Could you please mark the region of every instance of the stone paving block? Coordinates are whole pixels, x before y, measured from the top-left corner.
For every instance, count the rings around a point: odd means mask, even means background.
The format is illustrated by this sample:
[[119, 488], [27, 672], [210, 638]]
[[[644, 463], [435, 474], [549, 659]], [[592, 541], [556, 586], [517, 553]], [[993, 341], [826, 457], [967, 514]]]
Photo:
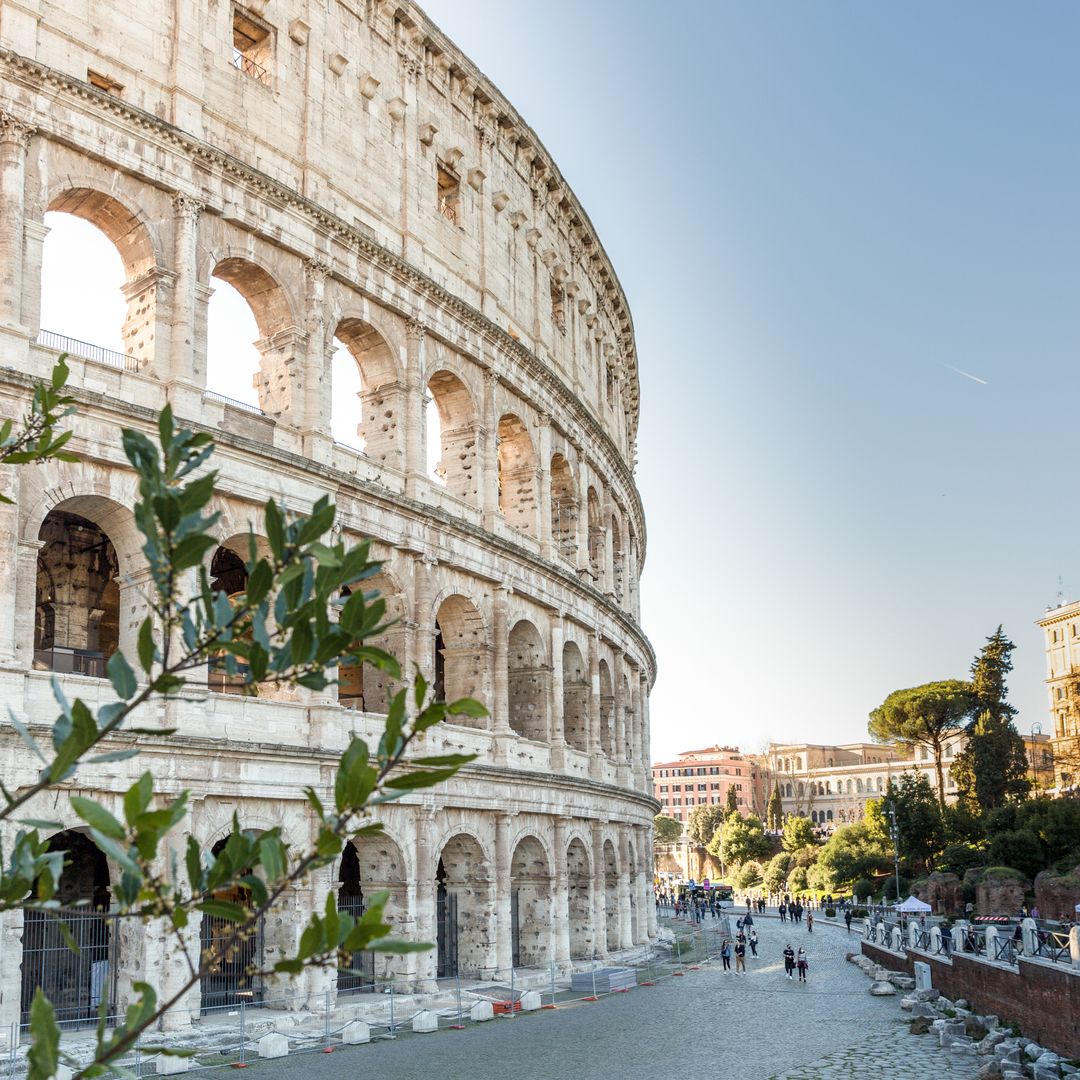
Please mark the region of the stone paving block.
[[275, 1058], [287, 1056], [289, 1047], [288, 1037], [280, 1033], [272, 1032], [259, 1039], [257, 1043], [257, 1050], [259, 1058]]

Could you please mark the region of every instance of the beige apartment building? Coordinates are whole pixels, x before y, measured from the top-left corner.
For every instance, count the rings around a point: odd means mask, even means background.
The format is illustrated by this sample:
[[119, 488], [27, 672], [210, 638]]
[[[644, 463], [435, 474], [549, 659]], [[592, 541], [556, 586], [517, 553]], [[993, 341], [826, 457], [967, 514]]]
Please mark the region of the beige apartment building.
[[1080, 780], [1080, 711], [1077, 706], [1080, 695], [1080, 600], [1049, 609], [1036, 623], [1044, 632], [1047, 661], [1047, 681], [1053, 749], [1052, 767], [1055, 787], [1058, 791], [1074, 791]]

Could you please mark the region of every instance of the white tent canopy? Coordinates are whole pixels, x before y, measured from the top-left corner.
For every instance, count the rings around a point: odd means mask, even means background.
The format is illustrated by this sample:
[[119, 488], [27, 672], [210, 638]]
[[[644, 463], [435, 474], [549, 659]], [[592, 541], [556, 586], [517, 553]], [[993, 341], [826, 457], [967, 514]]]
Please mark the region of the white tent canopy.
[[930, 905], [913, 896], [909, 896], [906, 900], [896, 906], [895, 910], [899, 913], [910, 914], [918, 914], [929, 913], [933, 910]]

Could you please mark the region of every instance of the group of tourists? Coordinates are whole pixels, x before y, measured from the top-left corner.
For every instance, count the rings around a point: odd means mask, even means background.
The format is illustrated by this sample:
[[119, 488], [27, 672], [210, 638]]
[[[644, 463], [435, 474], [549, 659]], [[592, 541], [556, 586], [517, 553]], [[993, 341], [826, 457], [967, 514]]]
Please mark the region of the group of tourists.
[[789, 942], [783, 952], [785, 972], [789, 980], [793, 980], [793, 972], [798, 971], [799, 982], [807, 982], [808, 962], [807, 955], [804, 947], [800, 946], [796, 952]]
[[813, 928], [813, 914], [809, 907], [804, 905], [801, 899], [797, 899], [793, 901], [785, 897], [778, 906], [778, 912], [781, 922], [791, 921], [797, 925], [801, 925], [805, 914], [807, 929], [811, 933]]

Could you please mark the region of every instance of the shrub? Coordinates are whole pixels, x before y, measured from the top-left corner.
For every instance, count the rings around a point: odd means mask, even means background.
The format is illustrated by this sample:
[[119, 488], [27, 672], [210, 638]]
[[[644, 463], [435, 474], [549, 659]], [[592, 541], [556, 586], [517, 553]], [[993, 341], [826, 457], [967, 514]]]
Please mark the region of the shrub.
[[936, 863], [936, 870], [955, 873], [962, 877], [967, 870], [977, 866], [984, 861], [985, 855], [970, 845], [961, 843], [947, 845]]
[[897, 880], [895, 875], [891, 875], [884, 883], [884, 895], [886, 900], [890, 900], [901, 899], [907, 896], [909, 891], [909, 881], [903, 877], [900, 877], [899, 882], [900, 897], [897, 896]]
[[864, 918], [868, 917], [868, 908], [861, 906], [851, 908], [852, 918]]
[[828, 918], [836, 918], [836, 908], [830, 906], [825, 909], [825, 916]]
[[855, 882], [852, 888], [852, 894], [864, 899], [874, 894], [876, 890], [874, 882], [867, 878], [861, 878]]
[[1032, 878], [1043, 868], [1046, 862], [1044, 848], [1038, 837], [1029, 829], [1019, 829], [1014, 831], [997, 833], [991, 841], [989, 854], [991, 863], [996, 867], [1009, 867], [1020, 871], [1023, 877]]

